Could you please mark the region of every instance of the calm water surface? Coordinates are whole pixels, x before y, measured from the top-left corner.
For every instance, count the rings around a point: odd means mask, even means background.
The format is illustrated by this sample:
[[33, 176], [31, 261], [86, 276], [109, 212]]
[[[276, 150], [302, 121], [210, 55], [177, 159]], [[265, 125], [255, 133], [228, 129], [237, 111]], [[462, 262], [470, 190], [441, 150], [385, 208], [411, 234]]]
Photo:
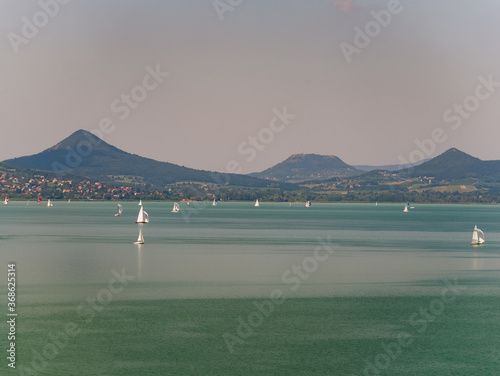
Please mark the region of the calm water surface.
[[[181, 213], [171, 213], [172, 203], [146, 201], [144, 207], [151, 217], [148, 225], [134, 224], [139, 208], [137, 203], [124, 203], [123, 215], [115, 218], [116, 204], [100, 202], [55, 202], [52, 208], [20, 201], [0, 206], [0, 273], [5, 292], [7, 263], [16, 262], [18, 311], [17, 336], [17, 370], [12, 370], [0, 363], [0, 374], [29, 374], [27, 369], [46, 375], [500, 375], [500, 206], [418, 205], [408, 213], [403, 213], [403, 205], [317, 204], [305, 209], [304, 204], [262, 203], [258, 209], [251, 203], [221, 203], [215, 208], [209, 203], [181, 203]], [[469, 245], [475, 224], [486, 233], [486, 244], [478, 248]], [[7, 350], [7, 326], [3, 323], [0, 345]], [[133, 244], [141, 227], [146, 241], [141, 247]], [[73, 325], [75, 336], [64, 337], [65, 326]], [[280, 301], [269, 298], [278, 292], [283, 296]], [[0, 298], [6, 314], [6, 293]], [[127, 277], [121, 285], [116, 275]]]

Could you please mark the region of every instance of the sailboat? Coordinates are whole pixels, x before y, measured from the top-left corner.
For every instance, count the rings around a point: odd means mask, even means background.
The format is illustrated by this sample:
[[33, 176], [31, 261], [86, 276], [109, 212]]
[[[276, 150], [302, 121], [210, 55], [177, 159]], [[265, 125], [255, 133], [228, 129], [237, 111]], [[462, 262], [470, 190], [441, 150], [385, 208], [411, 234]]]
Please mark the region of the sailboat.
[[172, 210], [170, 211], [174, 213], [175, 213], [179, 212], [180, 208], [179, 204], [176, 202], [175, 202]]
[[482, 245], [485, 241], [485, 237], [483, 231], [477, 228], [477, 225], [475, 225], [473, 232], [471, 245]]
[[307, 207], [311, 207], [311, 205], [312, 205], [310, 201], [307, 201], [305, 205]]
[[147, 212], [145, 210], [144, 212], [143, 206], [141, 206], [137, 219], [136, 223], [149, 223], [149, 217]]
[[257, 199], [254, 205], [255, 207], [259, 207], [260, 205], [258, 199]]
[[47, 206], [48, 207], [52, 207], [53, 205], [50, 199], [48, 199]]
[[118, 212], [114, 215], [116, 216], [120, 216], [122, 214], [123, 208], [121, 204], [116, 205], [118, 206]]
[[42, 198], [40, 197], [38, 197], [38, 200], [37, 205], [41, 204], [42, 202]]
[[9, 199], [7, 195], [4, 200], [4, 204], [7, 205], [9, 203]]
[[142, 233], [142, 229], [141, 228], [138, 236], [138, 239], [133, 243], [135, 244], [144, 244], [144, 238]]
[[140, 206], [144, 205], [142, 203], [142, 199], [141, 199], [138, 204]]
[[218, 204], [217, 199], [214, 199], [212, 205], [213, 206], [217, 206]]
[[378, 202], [377, 201], [375, 206], [378, 206]]
[[68, 202], [66, 203], [70, 204], [71, 200], [72, 199], [68, 199]]
[[404, 208], [404, 212], [408, 212], [408, 206], [405, 206]]

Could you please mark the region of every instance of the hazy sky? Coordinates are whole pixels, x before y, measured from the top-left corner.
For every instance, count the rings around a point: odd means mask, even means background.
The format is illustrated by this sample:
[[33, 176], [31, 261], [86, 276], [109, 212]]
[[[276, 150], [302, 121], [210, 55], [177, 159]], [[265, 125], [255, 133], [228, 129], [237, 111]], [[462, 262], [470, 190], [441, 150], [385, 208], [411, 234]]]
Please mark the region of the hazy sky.
[[[39, 1], [2, 0], [0, 4], [0, 109], [2, 129], [0, 160], [36, 153], [49, 147], [78, 129], [94, 130], [107, 117], [115, 128], [103, 138], [117, 147], [139, 155], [192, 167], [221, 171], [233, 159], [245, 173], [263, 170], [295, 153], [334, 154], [350, 164], [391, 164], [407, 158], [431, 157], [453, 146], [482, 159], [500, 159], [500, 0], [415, 0], [411, 1], [331, 0], [106, 0]], [[435, 136], [436, 141], [426, 143], [421, 154], [415, 142]], [[286, 107], [286, 124], [274, 117]], [[152, 69], [170, 73], [155, 77], [147, 77]], [[248, 145], [248, 137], [257, 137], [258, 144]], [[122, 95], [134, 95], [127, 101]]]

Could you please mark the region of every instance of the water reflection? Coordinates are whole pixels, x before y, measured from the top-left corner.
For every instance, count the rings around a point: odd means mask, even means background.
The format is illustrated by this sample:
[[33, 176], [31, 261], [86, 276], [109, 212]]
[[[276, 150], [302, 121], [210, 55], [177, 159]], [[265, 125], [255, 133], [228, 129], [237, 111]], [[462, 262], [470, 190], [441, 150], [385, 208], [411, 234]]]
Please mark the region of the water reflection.
[[[471, 254], [472, 266], [472, 270], [483, 270], [485, 266], [484, 263], [484, 257], [482, 257], [480, 256], [480, 252], [475, 251]], [[479, 246], [475, 246], [473, 247], [477, 247]]]
[[137, 244], [137, 279], [138, 281], [142, 281], [142, 251], [143, 245], [141, 244]]

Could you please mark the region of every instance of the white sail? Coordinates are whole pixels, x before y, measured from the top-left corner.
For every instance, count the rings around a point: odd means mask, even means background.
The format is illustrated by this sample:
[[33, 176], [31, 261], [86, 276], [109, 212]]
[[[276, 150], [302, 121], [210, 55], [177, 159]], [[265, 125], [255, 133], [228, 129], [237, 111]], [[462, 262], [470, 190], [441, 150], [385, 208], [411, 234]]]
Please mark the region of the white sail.
[[145, 210], [144, 212], [143, 206], [141, 206], [137, 219], [136, 223], [149, 223], [149, 217], [147, 212]]
[[142, 204], [142, 200], [140, 200], [138, 204], [140, 206], [144, 205]]
[[473, 231], [472, 237], [472, 241], [471, 244], [477, 244], [479, 240], [478, 235], [477, 226], [476, 226]]
[[180, 211], [180, 207], [178, 203], [176, 202], [175, 201], [173, 208], [171, 212], [176, 213]]
[[116, 216], [120, 216], [122, 214], [123, 208], [121, 204], [118, 204], [118, 212], [114, 215]]
[[9, 203], [9, 199], [7, 196], [4, 200], [4, 204], [7, 205]]
[[259, 201], [258, 199], [257, 199], [254, 206], [257, 207], [259, 207], [260, 206]]
[[311, 202], [309, 201], [307, 201], [305, 205], [307, 207], [311, 207]]
[[140, 229], [140, 230], [137, 241], [134, 242], [134, 244], [144, 244], [144, 238], [142, 233], [142, 229]]
[[408, 212], [408, 206], [405, 206], [404, 208], [404, 212]]
[[479, 243], [481, 244], [485, 242], [485, 238], [484, 233], [482, 230], [478, 229], [478, 235]]
[[71, 200], [69, 198], [68, 200], [68, 204], [70, 204]]
[[485, 241], [485, 237], [483, 231], [477, 228], [477, 224], [474, 228], [472, 238], [472, 240], [471, 244], [474, 245], [480, 245], [484, 243]]
[[217, 199], [214, 199], [212, 205], [213, 206], [217, 206], [218, 202], [217, 203]]
[[48, 207], [52, 207], [53, 205], [50, 199], [48, 199], [47, 206]]

